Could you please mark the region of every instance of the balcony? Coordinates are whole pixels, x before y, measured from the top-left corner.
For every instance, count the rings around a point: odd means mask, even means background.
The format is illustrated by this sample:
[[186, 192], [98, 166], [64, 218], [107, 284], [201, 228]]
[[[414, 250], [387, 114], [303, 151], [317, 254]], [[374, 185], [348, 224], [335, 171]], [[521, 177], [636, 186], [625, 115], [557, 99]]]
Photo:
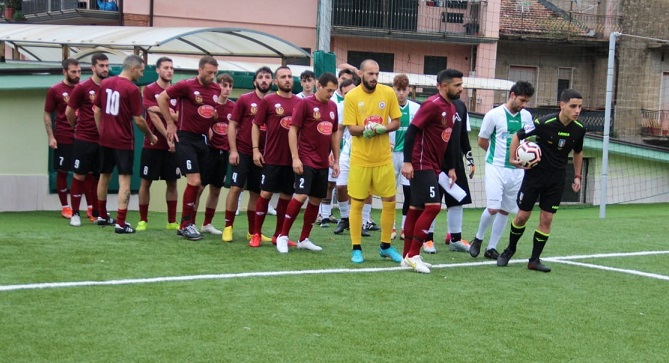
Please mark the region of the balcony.
[[39, 24], [56, 24], [79, 25], [119, 25], [120, 14], [119, 9], [119, 5], [120, 1], [98, 0], [23, 0], [22, 10], [27, 22]]
[[416, 0], [333, 0], [332, 35], [368, 37], [386, 37], [430, 41], [437, 39], [447, 39], [452, 43], [475, 44], [495, 41], [483, 36], [483, 27], [479, 21], [486, 5], [477, 0], [441, 0], [434, 1]]

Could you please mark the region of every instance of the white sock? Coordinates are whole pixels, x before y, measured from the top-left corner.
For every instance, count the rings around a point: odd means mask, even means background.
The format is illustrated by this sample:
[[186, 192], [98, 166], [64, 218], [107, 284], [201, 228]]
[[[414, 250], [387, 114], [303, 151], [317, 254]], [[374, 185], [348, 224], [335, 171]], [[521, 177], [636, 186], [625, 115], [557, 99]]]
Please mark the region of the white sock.
[[338, 202], [339, 206], [339, 209], [341, 218], [348, 218], [349, 216], [349, 209], [350, 205], [348, 200], [346, 201], [342, 201]]
[[476, 234], [476, 238], [482, 240], [484, 240], [485, 234], [486, 232], [493, 222], [495, 216], [490, 214], [487, 208], [482, 212], [482, 214], [480, 220], [478, 229]]
[[321, 217], [324, 218], [329, 218], [331, 215], [332, 205], [329, 203], [321, 203]]
[[508, 221], [509, 215], [504, 215], [498, 212], [492, 225], [492, 229], [489, 242], [486, 250], [494, 248], [496, 249], [499, 241], [506, 227]]
[[447, 212], [448, 232], [452, 234], [455, 233], [462, 233], [463, 211], [463, 206], [456, 206], [448, 208]]
[[403, 231], [405, 222], [406, 218], [406, 215], [402, 215], [401, 229], [402, 229]]
[[428, 232], [430, 233], [434, 233], [436, 224], [436, 217], [432, 222], [431, 224]]
[[372, 205], [370, 204], [364, 204], [362, 211], [362, 216], [363, 224], [369, 221], [371, 221], [371, 215]]

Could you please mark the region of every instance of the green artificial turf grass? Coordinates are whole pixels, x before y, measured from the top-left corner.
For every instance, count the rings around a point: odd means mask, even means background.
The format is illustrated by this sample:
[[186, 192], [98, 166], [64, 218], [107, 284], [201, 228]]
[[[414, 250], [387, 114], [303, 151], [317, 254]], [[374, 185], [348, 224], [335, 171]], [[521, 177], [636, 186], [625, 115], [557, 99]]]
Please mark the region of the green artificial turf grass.
[[[434, 361], [479, 362], [483, 361], [622, 362], [667, 361], [669, 354], [662, 340], [669, 320], [664, 313], [668, 281], [551, 262], [553, 272], [545, 274], [527, 270], [525, 263], [531, 249], [531, 237], [538, 215], [531, 218], [514, 260], [506, 269], [490, 265], [433, 269], [429, 276], [400, 270], [378, 272], [256, 277], [96, 287], [82, 287], [0, 292], [0, 361], [15, 362], [219, 362], [363, 362]], [[316, 269], [353, 269], [397, 266], [375, 254], [379, 233], [362, 240], [367, 261], [360, 266], [351, 264], [349, 235], [334, 237], [330, 229], [314, 228], [311, 239], [325, 248], [321, 253], [294, 251], [280, 256], [269, 242], [256, 250], [245, 245], [245, 218], [237, 218], [234, 243], [224, 245], [217, 236], [206, 235], [204, 242], [188, 242], [175, 236], [173, 232], [156, 228], [130, 236], [116, 236], [111, 229], [88, 226], [75, 229], [54, 212], [0, 213], [0, 285], [42, 282], [102, 280], [207, 274]], [[597, 208], [560, 210], [543, 257], [669, 249], [664, 233], [669, 208], [665, 205], [609, 207], [606, 220], [599, 219]], [[669, 255], [581, 259], [575, 261], [667, 275]], [[436, 238], [439, 253], [424, 258], [438, 265], [485, 261], [481, 257], [474, 259], [467, 254], [450, 252], [443, 243], [445, 219], [441, 213]], [[465, 210], [464, 239], [472, 238], [481, 210]], [[268, 216], [265, 231], [273, 230], [274, 218]], [[292, 236], [299, 235], [301, 217], [293, 228]], [[500, 243], [500, 251], [506, 244], [508, 230]]]

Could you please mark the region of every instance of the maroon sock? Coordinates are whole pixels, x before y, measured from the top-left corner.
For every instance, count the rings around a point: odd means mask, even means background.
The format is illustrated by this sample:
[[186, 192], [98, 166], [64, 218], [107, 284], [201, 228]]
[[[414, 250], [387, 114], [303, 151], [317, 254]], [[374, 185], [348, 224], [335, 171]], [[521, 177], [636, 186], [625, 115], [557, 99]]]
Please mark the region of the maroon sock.
[[191, 223], [195, 225], [196, 223], [197, 211], [198, 213], [197, 209], [193, 209], [192, 216], [191, 216], [192, 221]]
[[235, 218], [235, 210], [230, 211], [226, 210], [225, 213], [225, 227], [228, 227], [233, 226]]
[[73, 213], [79, 213], [80, 209], [80, 204], [82, 197], [82, 193], [85, 188], [85, 182], [77, 179], [73, 178], [71, 186], [71, 206]]
[[99, 217], [103, 218], [104, 219], [108, 219], [109, 217], [107, 210], [107, 207], [106, 200], [99, 200], [98, 198], [98, 205]]
[[215, 213], [215, 208], [206, 208], [205, 211], [205, 215], [203, 223], [203, 227], [205, 225], [211, 224]]
[[167, 211], [168, 223], [175, 223], [176, 221], [177, 200], [172, 201], [168, 200], [167, 203]]
[[[412, 257], [416, 255], [420, 254], [420, 249], [428, 234], [430, 226], [441, 209], [439, 205], [427, 205], [420, 215], [415, 224], [415, 227], [413, 233], [413, 241], [409, 252], [408, 257]], [[406, 232], [405, 237], [406, 239]]]
[[84, 193], [86, 198], [87, 204], [92, 207], [92, 215], [95, 216], [99, 215], [98, 209], [97, 190], [98, 179], [92, 174], [88, 174], [85, 180], [85, 184], [86, 184]]
[[291, 228], [294, 222], [300, 211], [301, 207], [303, 203], [300, 202], [293, 198], [288, 205], [286, 210], [285, 217], [280, 235], [288, 236]]
[[116, 222], [119, 226], [124, 227], [127, 213], [127, 209], [118, 209], [117, 212], [117, 218]]
[[249, 234], [253, 234], [255, 230], [255, 220], [256, 214], [254, 210], [247, 210], [246, 215], [247, 213], [248, 228], [248, 232]]
[[298, 240], [300, 242], [309, 237], [309, 236], [317, 217], [320, 204], [318, 205], [314, 205], [308, 202], [303, 218], [303, 225], [302, 230], [300, 236]]
[[254, 232], [251, 234], [256, 233], [261, 234], [262, 228], [267, 213], [269, 202], [271, 200], [259, 197], [256, 204], [255, 221], [255, 225]]
[[411, 247], [414, 231], [415, 224], [422, 211], [417, 209], [409, 209], [407, 214], [403, 228], [405, 236], [404, 245], [403, 256], [407, 256]]
[[277, 214], [276, 219], [276, 225], [275, 229], [274, 236], [278, 236], [280, 234], [285, 218], [286, 211], [288, 206], [290, 202], [290, 199], [281, 199], [281, 197], [278, 201], [276, 209]]
[[194, 223], [194, 207], [199, 187], [187, 184], [183, 195], [182, 208], [182, 216], [180, 228], [182, 229], [193, 223]]
[[140, 221], [148, 222], [148, 210], [149, 204], [139, 204]]
[[57, 171], [56, 187], [58, 196], [62, 207], [68, 206], [68, 189], [67, 182], [68, 172], [64, 171]]

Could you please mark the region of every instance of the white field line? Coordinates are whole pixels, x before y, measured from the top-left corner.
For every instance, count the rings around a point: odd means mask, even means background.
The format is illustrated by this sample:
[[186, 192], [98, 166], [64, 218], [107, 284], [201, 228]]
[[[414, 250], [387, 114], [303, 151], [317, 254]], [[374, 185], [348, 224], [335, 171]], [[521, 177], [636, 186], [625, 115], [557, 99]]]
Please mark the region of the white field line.
[[[410, 269], [397, 266], [382, 268], [352, 268], [286, 271], [250, 272], [238, 273], [214, 274], [144, 278], [126, 279], [99, 281], [83, 281], [40, 283], [5, 285], [0, 285], [0, 292], [12, 291], [91, 286], [123, 285], [204, 280], [216, 280], [255, 277], [267, 277], [297, 275], [306, 275], [352, 273], [386, 272]], [[614, 257], [625, 257], [669, 254], [669, 251], [645, 251], [641, 252], [619, 253], [565, 256], [544, 258], [543, 260], [553, 262], [626, 273], [659, 279], [669, 280], [668, 276], [646, 273], [640, 271], [621, 269], [589, 264], [580, 263], [569, 261], [575, 259], [588, 259]], [[432, 268], [446, 268], [469, 267], [489, 265], [495, 265], [496, 261], [482, 261], [478, 262], [472, 262], [449, 264], [435, 264]], [[527, 259], [516, 259], [509, 262], [513, 264], [520, 263], [526, 263]]]

